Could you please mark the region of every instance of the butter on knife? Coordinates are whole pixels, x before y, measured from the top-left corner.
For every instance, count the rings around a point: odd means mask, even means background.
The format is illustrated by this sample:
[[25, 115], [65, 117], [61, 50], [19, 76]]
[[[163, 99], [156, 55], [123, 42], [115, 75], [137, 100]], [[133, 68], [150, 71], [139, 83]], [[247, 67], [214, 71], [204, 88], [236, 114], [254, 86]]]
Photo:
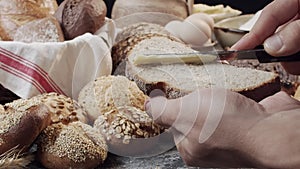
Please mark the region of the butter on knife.
[[172, 53], [168, 53], [166, 54], [151, 54], [137, 55], [133, 61], [135, 65], [155, 64], [178, 64], [182, 63], [182, 64], [186, 63], [193, 64], [201, 64], [215, 62], [219, 56], [210, 54], [190, 53], [183, 53], [185, 54], [180, 53], [176, 54], [177, 53], [170, 54]]

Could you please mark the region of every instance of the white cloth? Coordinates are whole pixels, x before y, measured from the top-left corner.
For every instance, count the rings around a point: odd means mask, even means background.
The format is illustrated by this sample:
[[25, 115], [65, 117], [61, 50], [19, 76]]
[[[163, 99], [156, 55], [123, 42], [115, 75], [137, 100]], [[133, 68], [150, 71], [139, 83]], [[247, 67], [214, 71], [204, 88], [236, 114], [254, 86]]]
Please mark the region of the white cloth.
[[79, 92], [89, 81], [91, 81], [100, 76], [106, 75], [110, 75], [112, 70], [111, 47], [115, 34], [115, 27], [112, 21], [110, 19], [105, 26], [104, 26], [94, 35], [87, 33], [69, 41], [54, 43], [28, 43], [16, 42], [0, 41], [0, 83], [5, 87], [13, 92], [22, 98], [29, 98], [38, 94], [48, 92], [56, 92], [73, 98], [77, 100]]

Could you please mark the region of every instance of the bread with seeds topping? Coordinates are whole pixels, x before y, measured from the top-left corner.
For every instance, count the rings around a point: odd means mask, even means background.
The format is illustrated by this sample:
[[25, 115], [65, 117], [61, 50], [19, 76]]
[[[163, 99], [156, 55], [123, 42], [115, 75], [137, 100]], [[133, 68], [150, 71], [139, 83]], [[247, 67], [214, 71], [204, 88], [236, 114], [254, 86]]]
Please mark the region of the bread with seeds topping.
[[118, 107], [129, 106], [135, 107], [141, 110], [144, 110], [144, 103], [148, 96], [144, 95], [144, 93], [139, 89], [135, 83], [123, 76], [102, 76], [93, 81], [89, 83], [83, 88], [79, 94], [78, 101], [81, 106], [86, 110], [91, 123], [91, 124], [96, 120], [98, 116], [103, 114], [112, 110], [117, 110]]
[[158, 140], [158, 136], [166, 130], [164, 128], [154, 123], [152, 119], [146, 114], [146, 112], [134, 107], [126, 106], [124, 107], [118, 107], [118, 109], [114, 109], [103, 114], [98, 117], [94, 124], [94, 128], [100, 131], [105, 137], [109, 147], [109, 152], [119, 155], [126, 156], [131, 156], [144, 155], [150, 151], [156, 144]]
[[11, 149], [16, 147], [21, 150], [25, 151], [31, 146], [34, 141], [38, 136], [42, 130], [46, 128], [50, 123], [51, 120], [49, 111], [47, 107], [39, 102], [33, 102], [23, 99], [22, 99], [17, 102], [13, 102], [5, 105], [4, 106], [0, 105], [0, 155], [7, 151]]
[[61, 123], [53, 124], [49, 126], [42, 132], [38, 138], [37, 142], [38, 146], [37, 154], [37, 158], [44, 167], [51, 169], [70, 169], [68, 168], [77, 169], [91, 169], [101, 165], [107, 157], [107, 146], [105, 140], [101, 134], [90, 126], [86, 124], [79, 122], [73, 122], [66, 125]]
[[64, 95], [61, 95], [57, 93], [51, 92], [52, 93], [47, 93], [39, 95], [36, 96], [31, 98], [30, 100], [36, 101], [40, 101], [48, 107], [51, 114], [51, 123], [57, 123], [62, 122], [63, 124], [67, 124], [74, 121], [80, 121], [84, 123], [88, 123], [88, 119], [86, 111], [78, 104], [78, 102]]

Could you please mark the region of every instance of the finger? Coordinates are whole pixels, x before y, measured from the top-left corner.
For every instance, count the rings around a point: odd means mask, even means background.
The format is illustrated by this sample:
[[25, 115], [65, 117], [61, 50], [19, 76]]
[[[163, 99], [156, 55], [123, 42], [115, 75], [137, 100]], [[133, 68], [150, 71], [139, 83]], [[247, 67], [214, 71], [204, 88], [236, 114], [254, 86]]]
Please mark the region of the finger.
[[265, 50], [270, 54], [274, 56], [278, 56], [281, 55], [283, 56], [293, 54], [299, 51], [300, 51], [299, 47], [300, 35], [299, 33], [300, 29], [300, 20], [296, 20], [284, 26], [281, 30], [265, 40], [264, 44]]
[[160, 97], [150, 98], [147, 102], [145, 106], [146, 112], [153, 118], [155, 122], [161, 125], [168, 127], [172, 127], [176, 128], [179, 132], [187, 133], [192, 127], [197, 118], [199, 112], [204, 113], [202, 112], [206, 112], [205, 106], [202, 106], [202, 110], [200, 112], [200, 105], [203, 105], [203, 95], [207, 95], [202, 92], [200, 95], [198, 91], [192, 93], [183, 97], [177, 99], [169, 100], [164, 97]]
[[259, 102], [265, 109], [266, 110], [265, 112], [269, 114], [277, 113], [277, 112], [290, 110], [293, 109], [300, 108], [300, 102], [293, 98], [285, 92], [281, 91], [272, 96], [268, 97], [265, 99]]
[[274, 1], [264, 8], [259, 18], [249, 34], [248, 34], [234, 45], [233, 44], [232, 49], [236, 50], [247, 49], [251, 49], [257, 46], [262, 44], [265, 40], [268, 37], [274, 33], [279, 26], [287, 22], [296, 16], [299, 10], [298, 0], [292, 0], [287, 3], [283, 0], [276, 0]]
[[147, 101], [145, 105], [146, 112], [152, 117], [155, 122], [155, 123], [168, 127], [172, 126], [172, 125], [176, 119], [178, 114], [179, 104], [178, 105], [179, 99], [169, 100], [164, 97], [160, 97], [162, 96], [158, 97], [151, 98], [148, 100]]

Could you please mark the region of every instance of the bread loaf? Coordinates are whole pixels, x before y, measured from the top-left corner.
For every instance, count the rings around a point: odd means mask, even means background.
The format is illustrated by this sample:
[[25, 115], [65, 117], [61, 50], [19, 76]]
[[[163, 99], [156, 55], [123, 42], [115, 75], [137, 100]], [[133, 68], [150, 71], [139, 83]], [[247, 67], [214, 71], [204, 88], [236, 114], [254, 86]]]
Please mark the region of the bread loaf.
[[89, 83], [83, 88], [79, 94], [78, 103], [82, 105], [87, 112], [89, 118], [92, 123], [101, 115], [112, 110], [117, 110], [121, 106], [130, 106], [135, 107], [141, 110], [145, 109], [144, 108], [144, 103], [147, 97], [137, 86], [134, 82], [130, 81], [124, 76], [102, 76], [93, 81]]
[[48, 108], [50, 112], [51, 116], [51, 123], [60, 123], [67, 124], [71, 122], [77, 121], [81, 121], [83, 123], [88, 123], [88, 120], [87, 115], [84, 109], [74, 100], [66, 96], [55, 93], [51, 92], [53, 93], [47, 93], [39, 95], [36, 96], [30, 99], [34, 102], [40, 102], [46, 105]]
[[184, 52], [189, 53], [194, 52], [192, 49], [181, 43], [172, 40], [167, 37], [152, 37], [141, 41], [133, 47], [133, 49], [129, 52], [126, 64], [126, 74], [129, 78], [134, 80], [137, 84], [145, 93], [150, 94], [152, 90], [159, 89], [166, 93], [168, 98], [175, 98], [183, 96], [199, 88], [216, 88], [216, 87], [229, 89], [240, 93], [257, 101], [258, 101], [280, 90], [279, 78], [277, 74], [270, 72], [261, 71], [248, 68], [238, 68], [234, 66], [217, 63], [205, 64], [206, 65], [183, 64], [148, 65], [135, 65], [134, 62], [135, 57], [147, 53], [179, 53]]
[[[116, 43], [113, 47], [112, 49], [113, 71], [122, 72], [124, 72], [123, 68], [118, 66], [123, 63], [126, 57], [127, 59], [128, 54], [135, 45], [141, 41], [148, 38], [155, 36], [167, 36], [172, 39], [176, 41], [180, 41], [179, 39], [172, 36], [172, 38], [169, 32], [165, 30], [163, 26], [157, 24], [141, 22], [142, 23], [139, 23], [133, 24], [123, 28], [118, 34], [116, 38]], [[126, 75], [122, 73], [121, 73], [119, 74]]]
[[107, 9], [105, 4], [103, 0], [87, 0], [83, 1], [79, 0], [65, 0], [59, 7], [59, 8], [55, 14], [55, 16], [61, 24], [65, 37], [66, 40], [72, 39], [78, 36], [88, 32], [93, 34], [94, 33], [104, 25]]
[[45, 17], [49, 15], [49, 9], [45, 8], [42, 8], [44, 0], [0, 0], [0, 10], [1, 8], [0, 14], [3, 15], [26, 15], [31, 16], [37, 18], [41, 18]]
[[[40, 24], [45, 24], [45, 19], [42, 23], [38, 22], [33, 22], [33, 21], [47, 17], [54, 13], [52, 12], [57, 9], [57, 4], [55, 0], [8, 0], [10, 1], [4, 0], [0, 0], [0, 23], [1, 31], [0, 36], [2, 40], [7, 41], [13, 41], [18, 28], [30, 22], [32, 23], [26, 26], [22, 30], [26, 29], [24, 33], [20, 34], [20, 31], [18, 31], [17, 39], [20, 40], [20, 35], [25, 35], [30, 38], [36, 32], [38, 28], [34, 28], [38, 25], [39, 29], [44, 26], [48, 26], [49, 28], [46, 30], [51, 30], [55, 32], [57, 31], [56, 36], [60, 37], [59, 41], [63, 40], [61, 33], [60, 26], [55, 23], [53, 19], [51, 21], [55, 27], [50, 28], [48, 23], [48, 25], [39, 25]], [[50, 31], [47, 31], [44, 33], [39, 32], [39, 35], [48, 33]], [[49, 39], [47, 37], [44, 41]], [[27, 29], [33, 29], [29, 31]], [[29, 32], [33, 30], [35, 32]], [[52, 38], [49, 40], [53, 40]], [[26, 34], [31, 33], [28, 35]]]
[[113, 109], [110, 111], [106, 112], [98, 117], [94, 124], [94, 128], [98, 129], [105, 137], [107, 141], [110, 152], [118, 155], [129, 156], [135, 156], [145, 154], [147, 153], [156, 146], [158, 140], [157, 136], [164, 132], [164, 128], [154, 123], [152, 119], [146, 114], [146, 112], [131, 106], [127, 106], [123, 107], [118, 107], [118, 109]]
[[64, 36], [62, 30], [58, 21], [53, 17], [51, 16], [40, 19], [36, 19], [21, 26], [17, 29], [13, 38], [14, 41], [19, 41], [28, 43], [35, 42], [60, 42], [64, 41]]
[[44, 167], [51, 169], [70, 169], [68, 168], [77, 169], [92, 169], [102, 164], [107, 157], [107, 146], [105, 141], [102, 135], [98, 131], [94, 129], [90, 126], [79, 122], [74, 122], [67, 125], [61, 123], [53, 124], [47, 127], [40, 135], [37, 141], [38, 147], [37, 158]]
[[131, 14], [145, 12], [158, 12], [162, 13], [171, 14], [179, 17], [180, 18], [185, 18], [189, 15], [188, 10], [188, 8], [185, 0], [150, 0], [152, 1], [146, 0], [116, 0], [113, 7], [112, 12], [112, 19], [117, 19]]
[[50, 114], [47, 107], [39, 102], [32, 102], [24, 99], [20, 99], [13, 102], [4, 105], [4, 106], [0, 105], [0, 154], [2, 154], [7, 151], [11, 149], [16, 147], [24, 152], [29, 148], [40, 133], [44, 129], [50, 124]]

